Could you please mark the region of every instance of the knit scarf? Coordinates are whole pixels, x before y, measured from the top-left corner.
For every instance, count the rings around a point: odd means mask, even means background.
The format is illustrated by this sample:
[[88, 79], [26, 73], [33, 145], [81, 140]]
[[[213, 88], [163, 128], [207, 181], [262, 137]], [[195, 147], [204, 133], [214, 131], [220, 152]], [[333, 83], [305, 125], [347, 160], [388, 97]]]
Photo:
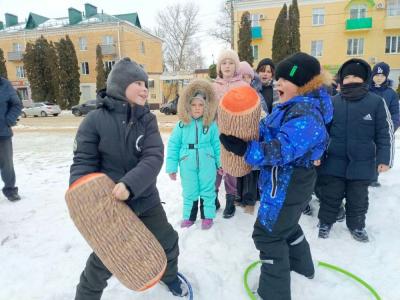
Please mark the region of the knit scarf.
[[368, 93], [368, 85], [365, 83], [349, 83], [351, 84], [347, 84], [341, 85], [340, 90], [341, 88], [341, 94], [344, 99], [351, 101], [353, 101], [361, 99]]

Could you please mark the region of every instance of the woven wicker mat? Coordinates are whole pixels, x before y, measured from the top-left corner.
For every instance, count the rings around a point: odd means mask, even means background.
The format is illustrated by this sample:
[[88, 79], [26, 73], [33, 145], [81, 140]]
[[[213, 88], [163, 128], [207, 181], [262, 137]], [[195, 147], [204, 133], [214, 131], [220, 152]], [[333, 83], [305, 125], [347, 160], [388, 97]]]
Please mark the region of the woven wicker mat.
[[164, 273], [167, 261], [164, 250], [154, 236], [124, 202], [113, 199], [111, 192], [115, 185], [113, 181], [105, 175], [100, 173], [93, 173], [81, 178], [70, 187], [65, 196], [70, 215], [79, 231], [103, 263], [118, 280], [130, 289], [138, 291], [145, 290], [158, 282]]

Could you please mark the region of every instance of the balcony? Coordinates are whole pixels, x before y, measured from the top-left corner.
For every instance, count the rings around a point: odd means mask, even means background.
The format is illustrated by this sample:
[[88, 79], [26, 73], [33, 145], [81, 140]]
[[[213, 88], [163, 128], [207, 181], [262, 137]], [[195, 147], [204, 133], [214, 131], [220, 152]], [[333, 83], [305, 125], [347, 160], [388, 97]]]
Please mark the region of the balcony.
[[16, 51], [12, 52], [8, 52], [8, 61], [22, 61], [23, 57], [23, 56], [25, 52], [21, 51]]
[[372, 18], [370, 17], [368, 18], [349, 19], [346, 20], [346, 30], [367, 30], [372, 28]]
[[384, 28], [387, 29], [400, 29], [400, 16], [387, 16], [385, 19], [384, 24]]
[[105, 55], [115, 55], [116, 53], [116, 48], [114, 44], [110, 44], [106, 45], [101, 45], [102, 54]]
[[262, 28], [259, 26], [255, 27], [251, 27], [251, 30], [252, 40], [261, 39], [262, 39]]

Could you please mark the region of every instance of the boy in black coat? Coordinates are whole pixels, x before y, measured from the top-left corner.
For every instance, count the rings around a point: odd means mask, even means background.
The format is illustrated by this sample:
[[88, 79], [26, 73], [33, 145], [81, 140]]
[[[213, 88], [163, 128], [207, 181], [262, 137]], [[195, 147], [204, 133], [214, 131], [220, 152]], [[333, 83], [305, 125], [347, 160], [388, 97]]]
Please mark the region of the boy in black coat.
[[328, 238], [332, 226], [336, 219], [342, 200], [346, 197], [346, 223], [353, 237], [358, 241], [365, 242], [369, 241], [368, 235], [365, 229], [365, 220], [368, 207], [368, 186], [375, 175], [376, 165], [378, 172], [385, 172], [393, 165], [394, 151], [394, 132], [390, 114], [384, 99], [368, 91], [368, 87], [366, 83], [370, 77], [371, 71], [370, 66], [364, 61], [360, 59], [351, 59], [345, 62], [339, 71], [341, 91], [333, 98], [334, 114], [333, 119], [329, 127], [330, 140], [326, 154], [319, 169], [319, 178], [318, 182], [321, 205], [318, 216], [320, 223], [319, 238]]
[[[106, 174], [117, 183], [113, 191], [113, 195], [117, 201], [124, 201], [135, 213], [158, 240], [164, 249], [167, 257], [167, 268], [161, 280], [165, 283], [174, 295], [183, 297], [188, 293], [187, 289], [177, 276], [178, 269], [177, 264], [179, 252], [178, 243], [178, 235], [169, 223], [161, 203], [156, 185], [156, 179], [163, 163], [163, 145], [155, 116], [151, 113], [145, 104], [148, 96], [147, 83], [148, 77], [142, 68], [128, 58], [124, 58], [116, 63], [108, 77], [106, 91], [101, 91], [98, 95], [98, 109], [89, 113], [80, 126], [75, 141], [73, 162], [70, 172], [70, 185], [82, 176], [95, 172], [101, 172]], [[81, 275], [76, 294], [76, 300], [99, 300], [108, 280], [112, 275], [94, 252], [89, 257], [85, 268]]]

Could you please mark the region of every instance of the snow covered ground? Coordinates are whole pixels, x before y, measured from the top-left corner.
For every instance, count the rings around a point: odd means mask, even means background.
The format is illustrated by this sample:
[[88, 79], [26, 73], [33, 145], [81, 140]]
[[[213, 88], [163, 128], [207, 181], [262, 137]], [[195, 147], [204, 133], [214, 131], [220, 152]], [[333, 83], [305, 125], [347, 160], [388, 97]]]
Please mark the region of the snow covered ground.
[[[90, 249], [70, 220], [64, 199], [72, 156], [74, 130], [50, 131], [22, 131], [17, 132], [14, 139], [15, 162], [18, 186], [23, 199], [16, 203], [10, 203], [1, 194], [0, 202], [0, 300], [73, 300], [76, 285], [89, 253]], [[222, 299], [226, 300], [247, 299], [243, 286], [243, 272], [248, 265], [259, 257], [251, 239], [252, 227], [255, 216], [247, 215], [239, 207], [235, 218], [228, 220], [223, 219], [220, 211], [211, 230], [201, 231], [199, 221], [192, 228], [182, 230], [179, 226], [182, 211], [181, 190], [179, 182], [171, 182], [163, 169], [157, 181], [168, 218], [180, 235], [180, 249], [179, 268], [192, 282], [196, 300], [207, 300]], [[370, 208], [367, 217], [367, 228], [372, 242], [364, 245], [352, 239], [343, 222], [336, 224], [327, 240], [317, 239], [317, 217], [318, 203], [313, 201], [314, 217], [302, 216], [301, 224], [311, 245], [314, 259], [337, 265], [354, 273], [372, 285], [384, 300], [400, 300], [400, 209], [400, 144], [398, 143], [395, 167], [388, 173], [381, 176], [382, 188], [370, 190]], [[318, 267], [316, 277], [311, 281], [292, 272], [292, 300], [374, 299], [364, 287], [341, 275]], [[144, 293], [136, 293], [128, 290], [114, 278], [111, 279], [102, 299], [107, 300], [150, 299], [162, 300], [175, 299], [164, 287], [159, 285]], [[250, 279], [252, 287], [256, 286], [258, 271], [254, 271]], [[166, 133], [163, 137], [165, 142], [169, 139]]]

